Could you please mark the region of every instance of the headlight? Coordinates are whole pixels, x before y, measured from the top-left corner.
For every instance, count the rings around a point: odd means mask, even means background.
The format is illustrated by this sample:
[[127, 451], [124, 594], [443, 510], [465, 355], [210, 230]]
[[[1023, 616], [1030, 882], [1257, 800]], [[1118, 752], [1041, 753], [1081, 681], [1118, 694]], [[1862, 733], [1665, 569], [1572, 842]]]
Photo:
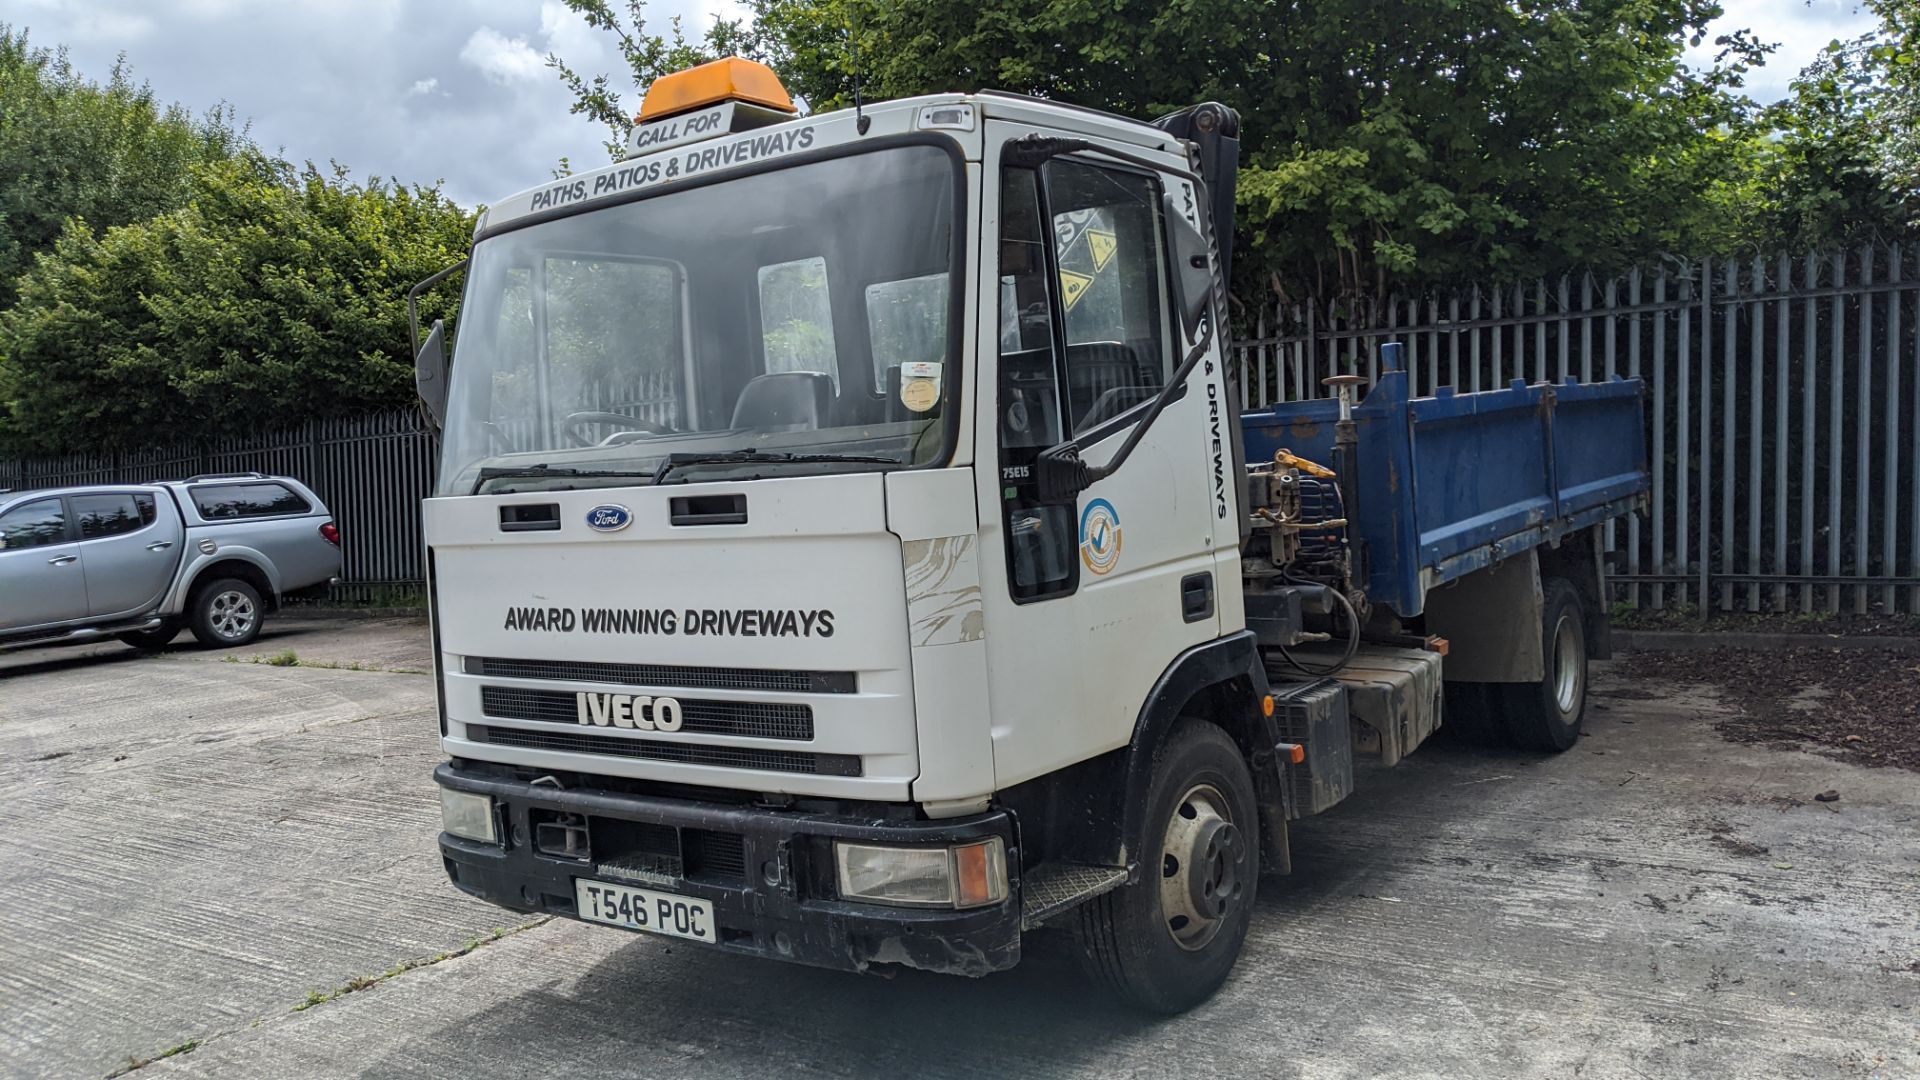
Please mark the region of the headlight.
[[1003, 839], [997, 837], [961, 846], [935, 848], [882, 846], [840, 842], [834, 844], [839, 893], [843, 899], [909, 906], [967, 908], [1000, 902], [1007, 897], [1008, 885]]
[[488, 796], [457, 791], [441, 787], [444, 831], [452, 835], [485, 843], [498, 843], [492, 799]]

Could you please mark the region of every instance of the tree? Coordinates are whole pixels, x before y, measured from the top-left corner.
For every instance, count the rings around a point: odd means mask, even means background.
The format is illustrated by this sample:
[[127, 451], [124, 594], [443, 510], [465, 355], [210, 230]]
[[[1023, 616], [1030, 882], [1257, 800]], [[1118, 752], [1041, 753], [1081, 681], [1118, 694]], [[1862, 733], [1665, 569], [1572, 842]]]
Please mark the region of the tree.
[[[1529, 276], [1572, 266], [1614, 267], [1663, 251], [1699, 249], [1726, 236], [1759, 149], [1750, 129], [1755, 106], [1738, 93], [1741, 77], [1768, 50], [1743, 32], [1723, 36], [1721, 60], [1704, 72], [1685, 67], [1681, 52], [1722, 10], [1713, 0], [1593, 0], [1578, 5], [1539, 0], [1315, 0], [1254, 5], [1235, 0], [930, 0], [910, 5], [884, 0], [753, 0], [753, 26], [717, 23], [699, 43], [640, 34], [638, 4], [630, 4], [635, 30], [613, 27], [605, 0], [566, 0], [594, 25], [616, 30], [637, 86], [672, 68], [736, 46], [776, 65], [790, 89], [818, 110], [851, 104], [856, 68], [870, 99], [990, 86], [1147, 118], [1209, 98], [1234, 106], [1244, 117], [1239, 230], [1243, 297], [1268, 285], [1281, 295], [1328, 294], [1475, 276]], [[575, 111], [599, 116], [624, 139], [625, 121], [605, 77], [583, 80], [556, 57], [549, 59], [576, 95]]]
[[191, 195], [195, 166], [229, 158], [246, 144], [244, 132], [235, 127], [230, 109], [216, 108], [197, 118], [178, 105], [162, 108], [146, 85], [134, 85], [123, 59], [116, 64], [104, 86], [85, 79], [72, 68], [65, 53], [31, 47], [27, 33], [0, 23], [0, 308], [12, 300], [14, 279], [30, 265], [35, 254], [50, 249], [71, 218], [83, 219], [93, 231], [135, 222], [182, 206]]
[[1762, 177], [1751, 198], [1764, 232], [1791, 246], [1815, 246], [1857, 236], [1911, 232], [1920, 222], [1920, 4], [1913, 0], [1866, 0], [1865, 6], [1881, 20], [1873, 31], [1847, 42], [1833, 41], [1792, 85], [1792, 96], [1770, 107], [1763, 116]]
[[[0, 317], [0, 441], [17, 452], [137, 448], [164, 434], [220, 434], [400, 405], [413, 399], [404, 294], [412, 284], [463, 255], [474, 219], [435, 189], [348, 181], [340, 168], [325, 174], [251, 151], [195, 169], [195, 198], [184, 208], [95, 234], [77, 218], [19, 282], [18, 302]], [[447, 314], [444, 292], [426, 298], [424, 318]]]
[[1236, 107], [1244, 120], [1239, 233], [1247, 273], [1238, 292], [1266, 283], [1284, 297], [1478, 276], [1529, 276], [1573, 265], [1616, 266], [1662, 250], [1688, 250], [1715, 225], [1715, 190], [1751, 150], [1740, 134], [1751, 105], [1735, 93], [1741, 73], [1765, 51], [1744, 34], [1726, 36], [1722, 63], [1703, 73], [1682, 65], [1682, 50], [1722, 10], [1711, 0], [1595, 0], [1577, 5], [1529, 0], [1311, 0], [1259, 5], [1213, 0], [1168, 5], [1152, 0], [943, 0], [913, 5], [857, 0], [755, 0], [759, 34], [792, 87], [820, 108], [849, 101], [856, 55], [870, 96], [995, 86], [1147, 118], [1209, 98]]
[[[671, 18], [666, 36], [646, 33], [645, 0], [627, 0], [624, 14], [617, 10], [612, 0], [561, 0], [591, 26], [611, 34], [634, 85], [643, 89], [659, 76], [732, 54], [756, 54], [758, 42], [740, 22], [717, 19], [698, 40], [687, 40], [680, 17]], [[624, 152], [637, 112], [625, 104], [610, 74], [582, 76], [555, 53], [545, 59], [575, 97], [569, 112], [603, 123], [611, 135], [604, 147], [616, 161]]]

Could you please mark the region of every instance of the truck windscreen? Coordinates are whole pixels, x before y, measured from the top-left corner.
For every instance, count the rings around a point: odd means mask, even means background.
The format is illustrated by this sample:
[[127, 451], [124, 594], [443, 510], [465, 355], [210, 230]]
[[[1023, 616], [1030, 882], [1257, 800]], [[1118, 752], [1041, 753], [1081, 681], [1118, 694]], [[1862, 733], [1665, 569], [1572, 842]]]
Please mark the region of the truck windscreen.
[[755, 173], [519, 228], [482, 241], [474, 250], [455, 349], [437, 495], [727, 479], [937, 465], [945, 460], [959, 337], [957, 159], [934, 145], [904, 145]]

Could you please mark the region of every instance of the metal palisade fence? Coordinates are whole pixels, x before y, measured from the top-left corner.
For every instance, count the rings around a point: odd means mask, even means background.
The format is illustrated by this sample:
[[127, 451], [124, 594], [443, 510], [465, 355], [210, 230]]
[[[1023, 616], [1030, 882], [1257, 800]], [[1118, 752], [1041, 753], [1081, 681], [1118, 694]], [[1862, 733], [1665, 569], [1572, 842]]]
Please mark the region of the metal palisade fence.
[[1416, 394], [1449, 385], [1464, 393], [1525, 382], [1641, 377], [1646, 383], [1654, 486], [1647, 514], [1608, 528], [1621, 597], [1635, 605], [1741, 611], [1920, 613], [1920, 249], [1875, 243], [1850, 250], [1720, 261], [1676, 262], [1611, 278], [1578, 277], [1503, 284], [1429, 296], [1272, 306], [1253, 315], [1254, 334], [1237, 344], [1244, 399], [1251, 405], [1328, 394], [1319, 380], [1339, 372], [1377, 376], [1376, 345], [1389, 340], [1405, 343]]

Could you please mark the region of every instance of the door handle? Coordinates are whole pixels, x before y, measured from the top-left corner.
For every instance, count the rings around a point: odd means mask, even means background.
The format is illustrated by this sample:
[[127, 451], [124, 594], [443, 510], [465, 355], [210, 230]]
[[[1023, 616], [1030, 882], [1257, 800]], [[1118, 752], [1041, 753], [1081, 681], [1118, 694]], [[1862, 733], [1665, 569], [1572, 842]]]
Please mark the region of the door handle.
[[173, 541], [157, 541], [147, 545], [147, 550], [154, 551], [164, 550], [173, 546]]
[[52, 558], [48, 560], [50, 565], [63, 565], [77, 561], [78, 555], [65, 555]]
[[1180, 587], [1183, 619], [1187, 622], [1195, 622], [1211, 617], [1214, 612], [1214, 599], [1213, 578], [1210, 571], [1187, 575], [1181, 580]]

